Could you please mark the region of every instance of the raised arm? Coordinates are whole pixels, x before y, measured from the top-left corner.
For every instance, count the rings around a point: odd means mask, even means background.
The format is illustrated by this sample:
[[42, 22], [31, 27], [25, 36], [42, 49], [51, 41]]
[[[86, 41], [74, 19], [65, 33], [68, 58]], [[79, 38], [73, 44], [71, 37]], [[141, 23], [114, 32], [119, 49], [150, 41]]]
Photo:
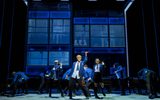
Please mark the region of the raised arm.
[[86, 50], [85, 55], [83, 62], [86, 63], [88, 59], [88, 52]]

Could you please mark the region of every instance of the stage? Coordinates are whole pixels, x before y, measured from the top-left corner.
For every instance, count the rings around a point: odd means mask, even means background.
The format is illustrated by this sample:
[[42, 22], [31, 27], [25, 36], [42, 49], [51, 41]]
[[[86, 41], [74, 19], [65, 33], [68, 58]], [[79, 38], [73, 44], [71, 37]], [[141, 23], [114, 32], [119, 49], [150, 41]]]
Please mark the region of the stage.
[[[61, 98], [60, 94], [52, 94], [52, 97], [49, 97], [48, 94], [40, 94], [42, 95], [36, 94], [28, 94], [26, 95], [18, 95], [14, 97], [0, 96], [0, 100], [57, 100], [55, 99], [62, 100], [69, 100], [69, 97], [68, 96], [62, 97]], [[105, 100], [149, 100], [148, 97], [149, 96], [135, 94], [125, 95], [127, 96], [122, 96], [118, 94], [106, 94], [106, 96], [102, 99]], [[83, 100], [87, 99], [83, 96], [77, 96], [73, 97], [73, 100]], [[95, 96], [92, 96], [88, 99], [91, 100], [97, 100], [93, 97]], [[160, 98], [155, 98], [157, 99], [153, 99], [155, 100], [159, 100]], [[99, 95], [100, 97], [104, 97], [100, 94]]]

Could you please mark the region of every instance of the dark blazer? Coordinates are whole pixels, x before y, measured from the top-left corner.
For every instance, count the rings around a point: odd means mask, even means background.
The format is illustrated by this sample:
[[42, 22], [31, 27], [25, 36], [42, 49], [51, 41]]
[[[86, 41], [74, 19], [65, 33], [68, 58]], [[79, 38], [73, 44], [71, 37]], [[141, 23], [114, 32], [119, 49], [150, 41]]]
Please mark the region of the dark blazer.
[[[101, 64], [97, 64], [100, 66], [100, 72], [103, 72], [103, 68], [105, 67], [102, 66], [105, 66]], [[95, 72], [96, 66], [97, 65], [96, 63], [93, 67], [94, 72]]]
[[22, 80], [26, 81], [30, 78], [23, 72], [16, 72], [14, 76], [13, 75], [13, 80], [12, 84], [14, 84], [18, 82], [20, 83], [24, 81]]

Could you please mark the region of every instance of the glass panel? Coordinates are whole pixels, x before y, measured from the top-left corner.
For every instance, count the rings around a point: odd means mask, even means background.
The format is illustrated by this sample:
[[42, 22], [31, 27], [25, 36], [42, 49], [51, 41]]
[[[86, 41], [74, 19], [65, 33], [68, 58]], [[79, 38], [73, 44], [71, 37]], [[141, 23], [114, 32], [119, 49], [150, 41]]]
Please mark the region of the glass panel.
[[75, 37], [74, 42], [74, 46], [78, 46], [83, 47], [89, 46], [89, 37]]
[[91, 36], [97, 36], [104, 37], [108, 37], [108, 26], [106, 25], [91, 25]]
[[36, 23], [35, 25], [35, 19], [29, 19], [28, 24], [29, 27], [35, 27]]
[[27, 55], [27, 65], [47, 65], [47, 57], [48, 53], [44, 51], [36, 51], [32, 52], [28, 52]]
[[28, 33], [28, 44], [47, 44], [48, 42], [48, 33]]
[[74, 28], [75, 32], [85, 32], [85, 31], [89, 32], [89, 25], [74, 25]]
[[53, 51], [49, 53], [49, 65], [53, 65], [54, 64], [54, 60], [58, 60], [64, 65], [69, 65], [69, 52], [67, 51]]
[[50, 43], [55, 44], [69, 44], [70, 42], [70, 38], [69, 33], [60, 33], [56, 32], [58, 33], [51, 33], [50, 36]]
[[75, 38], [82, 37], [89, 37], [89, 32], [85, 32], [81, 31], [83, 32], [75, 32]]
[[78, 46], [81, 47], [79, 46], [84, 47], [89, 46], [89, 25], [74, 25], [74, 38], [75, 36], [74, 41], [74, 46]]
[[125, 47], [125, 38], [110, 38], [110, 46], [113, 47]]
[[48, 27], [48, 19], [36, 19], [36, 27]]
[[53, 44], [69, 44], [70, 42], [70, 20], [68, 19], [52, 19], [51, 21], [50, 28], [51, 26], [50, 30], [51, 34], [50, 32], [50, 43]]
[[28, 30], [28, 32], [48, 32], [48, 28], [35, 28], [29, 27]]
[[110, 25], [110, 37], [124, 37], [124, 25]]
[[108, 38], [91, 38], [91, 46], [94, 47], [108, 47]]

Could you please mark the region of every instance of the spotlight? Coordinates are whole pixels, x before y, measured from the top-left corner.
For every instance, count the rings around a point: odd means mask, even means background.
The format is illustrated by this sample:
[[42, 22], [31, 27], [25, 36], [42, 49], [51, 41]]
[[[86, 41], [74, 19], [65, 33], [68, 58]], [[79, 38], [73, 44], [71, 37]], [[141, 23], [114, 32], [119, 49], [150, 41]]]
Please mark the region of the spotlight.
[[118, 1], [126, 1], [124, 0], [115, 0]]
[[68, 0], [59, 0], [62, 1], [70, 1]]
[[98, 1], [96, 0], [87, 0], [90, 1]]

